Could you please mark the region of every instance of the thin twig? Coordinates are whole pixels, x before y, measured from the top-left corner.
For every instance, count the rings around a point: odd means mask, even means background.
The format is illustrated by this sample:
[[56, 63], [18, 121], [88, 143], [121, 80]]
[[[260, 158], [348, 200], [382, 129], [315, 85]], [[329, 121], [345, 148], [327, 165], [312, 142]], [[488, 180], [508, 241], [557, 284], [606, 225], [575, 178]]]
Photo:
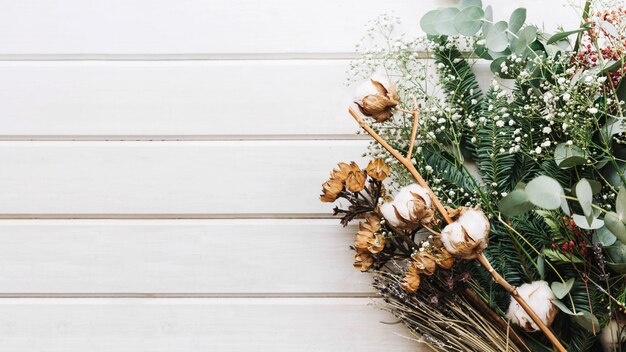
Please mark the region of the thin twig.
[[[362, 128], [395, 158], [408, 170], [420, 186], [426, 189], [430, 196], [434, 206], [448, 224], [453, 222], [447, 211], [412, 163], [408, 158], [403, 156], [396, 150], [392, 147], [365, 122], [356, 112], [351, 106], [349, 112]], [[508, 283], [491, 265], [482, 251], [477, 258], [478, 262], [490, 273], [495, 282], [504, 288], [519, 304], [542, 331], [559, 352], [567, 352], [561, 343], [554, 334], [541, 320], [524, 299], [520, 296], [515, 287]], [[415, 130], [417, 123], [417, 115], [414, 115], [413, 125]]]
[[413, 97], [414, 106], [414, 110], [412, 112], [413, 118], [414, 116], [412, 130], [407, 154], [406, 159], [411, 160], [412, 150], [413, 152], [416, 137], [419, 117], [419, 113], [417, 101], [415, 97]]

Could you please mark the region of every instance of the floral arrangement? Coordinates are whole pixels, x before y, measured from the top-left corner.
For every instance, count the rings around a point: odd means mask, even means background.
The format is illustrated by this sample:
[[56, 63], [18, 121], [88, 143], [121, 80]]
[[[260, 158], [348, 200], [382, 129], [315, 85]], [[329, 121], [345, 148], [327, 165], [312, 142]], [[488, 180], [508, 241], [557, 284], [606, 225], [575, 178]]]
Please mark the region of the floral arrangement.
[[[354, 162], [338, 164], [322, 187], [322, 202], [337, 202], [334, 211], [344, 226], [354, 220], [359, 222], [354, 244], [354, 268], [373, 273], [373, 285], [382, 298], [380, 306], [397, 316], [422, 341], [437, 351], [558, 351], [625, 350], [626, 252], [626, 140], [624, 121], [626, 82], [623, 78], [626, 53], [626, 9], [605, 1], [587, 1], [581, 11], [581, 27], [551, 35], [526, 22], [526, 9], [516, 9], [506, 20], [494, 20], [491, 6], [483, 7], [481, 0], [463, 0], [459, 5], [426, 12], [419, 22], [426, 38], [408, 38], [395, 34], [397, 20], [387, 15], [377, 19], [359, 48], [362, 54], [349, 71], [351, 81], [362, 81], [350, 114], [373, 140], [368, 153], [372, 160], [363, 167]], [[473, 66], [488, 64], [494, 80], [482, 89]]]

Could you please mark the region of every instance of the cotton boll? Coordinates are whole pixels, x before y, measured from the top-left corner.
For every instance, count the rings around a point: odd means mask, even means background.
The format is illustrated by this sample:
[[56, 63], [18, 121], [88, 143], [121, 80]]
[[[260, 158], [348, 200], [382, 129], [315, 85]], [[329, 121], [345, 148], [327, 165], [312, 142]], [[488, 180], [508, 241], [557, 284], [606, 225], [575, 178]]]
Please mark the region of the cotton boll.
[[366, 96], [370, 95], [374, 95], [379, 93], [374, 84], [372, 84], [372, 80], [380, 83], [388, 90], [390, 89], [391, 85], [388, 79], [381, 77], [372, 77], [371, 79], [367, 79], [356, 88], [355, 93], [354, 100], [359, 100]]
[[453, 255], [457, 255], [457, 248], [456, 244], [461, 243], [465, 241], [465, 234], [462, 227], [460, 223], [454, 222], [444, 228], [441, 233], [441, 240], [444, 246], [449, 253]]
[[623, 325], [612, 319], [602, 330], [599, 338], [604, 351], [612, 351], [619, 350], [620, 344], [626, 340], [626, 332]]
[[483, 212], [477, 209], [465, 208], [460, 208], [458, 212], [459, 215], [456, 221], [446, 226], [441, 233], [441, 239], [448, 252], [458, 257], [465, 259], [475, 259], [481, 251], [487, 247], [490, 228], [489, 222]]
[[468, 209], [463, 211], [457, 221], [464, 228], [467, 233], [474, 241], [486, 243], [490, 229], [490, 225], [488, 219], [481, 210], [475, 209]]
[[379, 209], [381, 214], [390, 225], [394, 227], [398, 227], [401, 225], [401, 221], [396, 212], [393, 202], [386, 202], [381, 205]]
[[430, 208], [432, 206], [432, 202], [428, 191], [423, 187], [415, 183], [412, 184], [402, 188], [400, 191], [400, 193], [416, 194], [423, 199], [426, 204], [426, 206]]
[[[556, 298], [546, 281], [536, 281], [522, 285], [517, 288], [518, 295], [523, 298], [546, 326], [550, 326], [554, 319], [558, 311], [557, 307], [551, 302]], [[507, 314], [507, 318], [517, 325], [521, 327], [526, 331], [532, 332], [540, 329], [516, 300], [512, 299]]]

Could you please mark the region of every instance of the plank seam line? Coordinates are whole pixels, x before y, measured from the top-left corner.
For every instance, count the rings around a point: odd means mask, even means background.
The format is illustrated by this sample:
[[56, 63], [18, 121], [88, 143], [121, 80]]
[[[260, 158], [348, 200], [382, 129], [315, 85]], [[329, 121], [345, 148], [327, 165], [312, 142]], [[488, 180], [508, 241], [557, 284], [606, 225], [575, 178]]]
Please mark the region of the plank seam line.
[[325, 213], [275, 213], [259, 213], [237, 214], [205, 214], [199, 213], [195, 214], [187, 213], [176, 214], [162, 213], [148, 213], [144, 214], [138, 213], [122, 213], [118, 214], [114, 213], [82, 214], [57, 214], [36, 213], [32, 214], [0, 214], [0, 220], [97, 220], [101, 219], [110, 220], [199, 220], [207, 219], [208, 220], [217, 219], [233, 220], [240, 219], [337, 219], [333, 215]]
[[258, 298], [379, 298], [380, 296], [375, 292], [357, 292], [335, 293], [232, 293], [228, 294], [208, 293], [118, 293], [114, 292], [110, 293], [31, 293], [0, 293], [0, 299], [7, 299], [20, 298], [29, 299], [39, 298], [82, 299], [105, 298], [114, 298], [121, 299], [125, 298], [148, 299], [176, 299], [187, 298], [191, 299], [196, 298], [219, 299]]
[[0, 135], [0, 141], [123, 141], [207, 141], [291, 141], [340, 140], [367, 140], [366, 135], [348, 134], [269, 134], [265, 135]]

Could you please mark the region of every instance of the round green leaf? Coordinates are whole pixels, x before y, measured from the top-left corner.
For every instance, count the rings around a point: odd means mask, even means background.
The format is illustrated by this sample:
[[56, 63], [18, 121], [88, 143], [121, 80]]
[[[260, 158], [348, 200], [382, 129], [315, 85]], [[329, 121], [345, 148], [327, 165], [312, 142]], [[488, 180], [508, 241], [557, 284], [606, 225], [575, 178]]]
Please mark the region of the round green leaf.
[[537, 177], [529, 182], [526, 187], [526, 193], [529, 201], [538, 207], [551, 210], [559, 208], [561, 204], [562, 195], [564, 195], [564, 191], [558, 182], [552, 178], [543, 175]]
[[505, 21], [500, 21], [491, 26], [491, 27], [486, 35], [486, 47], [490, 50], [495, 52], [499, 52], [503, 51], [507, 48], [509, 43], [506, 31], [509, 27]]
[[504, 214], [508, 216], [514, 216], [523, 214], [529, 211], [534, 207], [532, 203], [529, 202], [526, 192], [522, 189], [516, 189], [509, 193], [506, 197], [502, 198], [498, 204], [499, 210]]
[[484, 9], [484, 20], [482, 26], [482, 33], [486, 36], [492, 26], [493, 18], [493, 10], [490, 4]]
[[[620, 186], [619, 189], [616, 201], [616, 211], [619, 218], [622, 222], [626, 222], [626, 190], [624, 186]], [[626, 244], [626, 241], [622, 241], [625, 242]]]
[[611, 144], [613, 135], [621, 133], [625, 131], [622, 120], [617, 120], [613, 118], [608, 118], [606, 123], [604, 125], [600, 130], [600, 135], [604, 144], [609, 145]]
[[462, 10], [463, 9], [469, 7], [477, 7], [482, 8], [482, 1], [480, 0], [461, 0], [458, 6], [457, 7]]
[[590, 224], [593, 219], [593, 215], [592, 202], [593, 194], [591, 186], [588, 181], [583, 177], [575, 186], [576, 196], [583, 212], [587, 219]]
[[437, 16], [441, 10], [440, 9], [436, 9], [428, 12], [422, 17], [420, 21], [420, 25], [422, 29], [426, 34], [433, 35], [439, 35], [439, 34], [435, 28], [434, 24]]
[[617, 239], [616, 239], [615, 235], [612, 234], [610, 230], [607, 229], [606, 224], [607, 222], [605, 217], [605, 226], [595, 231], [592, 237], [592, 241], [595, 243], [599, 243], [602, 247], [605, 247], [613, 245]]
[[604, 216], [604, 220], [606, 228], [618, 239], [622, 242], [626, 243], [626, 227], [622, 221], [622, 220], [618, 214], [613, 212], [609, 212]]
[[529, 45], [536, 40], [537, 33], [537, 29], [533, 26], [526, 26], [522, 31], [518, 33], [518, 38], [514, 38], [512, 41], [512, 48], [516, 54], [520, 55], [524, 54], [528, 50], [532, 50]]
[[620, 241], [618, 241], [608, 248], [606, 248], [608, 254], [612, 262], [618, 264], [626, 264], [626, 245]]
[[574, 316], [573, 320], [577, 323], [582, 327], [586, 329], [590, 332], [594, 331], [594, 326], [596, 330], [600, 325], [599, 321], [598, 320], [594, 315], [587, 311], [582, 310], [580, 311], [584, 314]]
[[482, 24], [481, 19], [484, 14], [484, 12], [481, 7], [472, 6], [470, 7], [466, 7], [457, 14], [454, 20], [454, 25], [456, 30], [462, 35], [471, 36], [477, 33], [481, 28]]
[[551, 289], [555, 296], [559, 299], [561, 299], [567, 295], [570, 291], [576, 279], [573, 277], [563, 283], [555, 281], [551, 285]]
[[576, 225], [581, 228], [587, 230], [595, 230], [600, 228], [604, 226], [605, 225], [604, 221], [596, 218], [594, 218], [590, 223], [585, 216], [578, 214], [573, 214], [572, 217]]
[[452, 36], [460, 34], [456, 30], [454, 26], [454, 20], [456, 16], [460, 11], [457, 7], [451, 7], [450, 8], [446, 8], [439, 11], [435, 18], [434, 25], [435, 30], [440, 34], [445, 35]]
[[586, 160], [584, 151], [579, 147], [575, 145], [569, 145], [566, 143], [559, 143], [555, 149], [554, 154], [555, 161], [558, 166], [562, 168], [571, 168], [571, 167], [584, 164]]
[[509, 30], [514, 33], [516, 34], [520, 30], [526, 19], [526, 9], [524, 8], [516, 8], [518, 9], [514, 10], [510, 17], [509, 24]]

